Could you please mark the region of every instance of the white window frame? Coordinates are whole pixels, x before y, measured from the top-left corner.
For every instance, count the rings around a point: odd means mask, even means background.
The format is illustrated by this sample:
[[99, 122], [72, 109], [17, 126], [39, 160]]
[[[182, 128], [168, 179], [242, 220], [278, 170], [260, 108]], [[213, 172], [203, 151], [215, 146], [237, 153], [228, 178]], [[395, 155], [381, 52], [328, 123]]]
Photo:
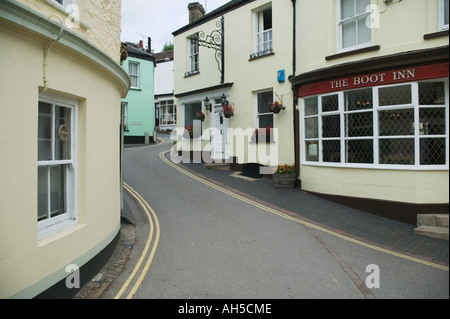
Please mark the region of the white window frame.
[[[272, 22], [272, 28], [265, 30], [260, 30], [264, 25], [264, 19], [263, 12], [268, 10], [272, 10], [272, 5], [271, 3], [261, 8], [254, 12], [254, 26], [255, 30], [254, 35], [254, 53], [250, 56], [254, 58], [261, 56], [267, 55], [273, 53], [273, 19]], [[264, 42], [264, 38], [267, 38], [268, 40]], [[268, 49], [263, 49], [266, 45]]]
[[[140, 63], [136, 61], [129, 61], [128, 64], [128, 72], [131, 79], [131, 88], [134, 89], [139, 89], [140, 87]], [[136, 65], [137, 69], [136, 75], [135, 73], [131, 73], [131, 65]], [[133, 86], [133, 79], [136, 79], [136, 86]]]
[[[78, 103], [76, 100], [67, 98], [52, 94], [47, 93], [39, 96], [39, 102], [49, 103], [52, 107], [52, 157], [54, 157], [54, 143], [57, 138], [55, 132], [55, 116], [54, 111], [56, 106], [67, 108], [71, 110], [70, 144], [70, 150], [71, 158], [67, 160], [40, 160], [37, 161], [37, 167], [48, 167], [60, 165], [66, 165], [65, 195], [65, 208], [66, 212], [55, 217], [51, 217], [41, 221], [37, 221], [38, 238], [39, 240], [74, 225], [78, 223], [77, 200], [78, 187], [77, 178], [77, 154], [78, 132], [77, 128], [78, 118]], [[50, 204], [48, 208], [50, 211]]]
[[[439, 31], [442, 31], [449, 30], [449, 25], [448, 20], [446, 24], [445, 21], [445, 11], [447, 11], [448, 13], [449, 7], [449, 0], [439, 0], [439, 10], [438, 14], [439, 24]], [[447, 8], [444, 7], [447, 5]]]
[[188, 38], [188, 74], [195, 74], [199, 72], [199, 54], [200, 48], [198, 40], [198, 35], [194, 35]]
[[[370, 41], [363, 43], [357, 44], [354, 46], [349, 47], [345, 48], [343, 46], [343, 22], [351, 20], [354, 20], [362, 16], [370, 16], [370, 11], [365, 10], [367, 12], [363, 13], [347, 18], [344, 21], [342, 18], [342, 0], [337, 0], [337, 13], [338, 35], [338, 48], [339, 52], [344, 52], [351, 51], [368, 47], [371, 45], [372, 41], [372, 33], [371, 31]], [[358, 35], [358, 30], [356, 30], [356, 34]], [[355, 2], [359, 0], [354, 0]]]
[[[160, 114], [159, 112], [160, 125], [176, 125], [176, 106], [173, 99], [168, 99], [170, 100], [161, 100], [160, 99], [159, 104]], [[173, 107], [173, 111], [172, 113], [168, 112], [169, 106]], [[172, 123], [168, 123], [170, 118]]]
[[[351, 113], [351, 111], [345, 111], [344, 95], [345, 91], [337, 92], [305, 97], [301, 100], [302, 114], [302, 136], [301, 140], [303, 152], [301, 164], [311, 166], [338, 167], [347, 167], [375, 169], [416, 170], [448, 170], [449, 166], [449, 106], [449, 79], [442, 78], [425, 81], [410, 82], [399, 84], [369, 87], [373, 90], [373, 107], [371, 112], [373, 112], [373, 136], [359, 137], [353, 138], [345, 136], [345, 114]], [[401, 110], [403, 109], [413, 109], [415, 118], [414, 121], [414, 135], [400, 136], [385, 136], [379, 135], [378, 128], [378, 112], [385, 110]], [[398, 138], [414, 139], [415, 155], [414, 153], [415, 164], [411, 165], [389, 164], [379, 164], [379, 140], [394, 139]], [[424, 136], [419, 134], [419, 113], [420, 109], [429, 108], [440, 107], [445, 108], [446, 117], [445, 119], [446, 131], [445, 135], [436, 135]], [[442, 165], [420, 165], [420, 139], [431, 138], [445, 138], [446, 148], [446, 164]], [[374, 164], [354, 163], [346, 163], [345, 158], [345, 142], [349, 140], [355, 140], [358, 139], [373, 139], [373, 144]], [[379, 101], [378, 90], [382, 88], [409, 85], [411, 85], [412, 104], [399, 105], [379, 106]], [[445, 105], [429, 106], [419, 105], [419, 84], [424, 82], [444, 82], [445, 86]], [[341, 143], [341, 157], [340, 162], [324, 162], [322, 155], [322, 140], [340, 139]], [[324, 115], [334, 115], [340, 114], [340, 137], [336, 138], [322, 138], [322, 119]], [[339, 102], [338, 110], [329, 112], [322, 112], [322, 97], [338, 94]], [[317, 129], [318, 127], [318, 138], [306, 138], [306, 130], [305, 119], [318, 117]], [[318, 113], [314, 115], [305, 116], [305, 100], [311, 98], [318, 97]], [[307, 161], [307, 157], [306, 142], [317, 143], [318, 161]]]

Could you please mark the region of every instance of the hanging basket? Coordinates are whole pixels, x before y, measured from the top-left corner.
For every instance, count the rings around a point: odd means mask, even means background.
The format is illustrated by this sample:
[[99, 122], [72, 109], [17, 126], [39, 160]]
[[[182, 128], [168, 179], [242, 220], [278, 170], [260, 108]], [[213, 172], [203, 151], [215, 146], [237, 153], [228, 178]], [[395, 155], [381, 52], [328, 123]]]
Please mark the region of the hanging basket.
[[204, 121], [205, 120], [205, 116], [203, 112], [198, 112], [196, 115], [197, 119], [201, 121]]
[[231, 118], [233, 115], [233, 113], [224, 113], [224, 117], [227, 118]]

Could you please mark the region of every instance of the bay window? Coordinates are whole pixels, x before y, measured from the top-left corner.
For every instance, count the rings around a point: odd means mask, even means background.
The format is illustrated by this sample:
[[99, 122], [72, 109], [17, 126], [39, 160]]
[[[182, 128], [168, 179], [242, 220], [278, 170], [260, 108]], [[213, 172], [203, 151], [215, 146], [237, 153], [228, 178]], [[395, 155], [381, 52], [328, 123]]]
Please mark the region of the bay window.
[[303, 104], [304, 138], [304, 163], [326, 165], [389, 167], [393, 168], [406, 167], [439, 167], [448, 166], [448, 98], [445, 94], [448, 90], [448, 82], [441, 80], [418, 82], [396, 85], [365, 88], [304, 98]]

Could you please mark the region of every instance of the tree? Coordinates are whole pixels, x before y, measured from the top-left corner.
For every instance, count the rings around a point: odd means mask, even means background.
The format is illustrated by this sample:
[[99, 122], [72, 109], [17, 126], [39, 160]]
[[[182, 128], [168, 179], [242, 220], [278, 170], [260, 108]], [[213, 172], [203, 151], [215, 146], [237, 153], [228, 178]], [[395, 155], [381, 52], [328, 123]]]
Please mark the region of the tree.
[[163, 48], [162, 51], [162, 52], [169, 51], [173, 50], [174, 48], [174, 44], [171, 42], [166, 42], [166, 43]]

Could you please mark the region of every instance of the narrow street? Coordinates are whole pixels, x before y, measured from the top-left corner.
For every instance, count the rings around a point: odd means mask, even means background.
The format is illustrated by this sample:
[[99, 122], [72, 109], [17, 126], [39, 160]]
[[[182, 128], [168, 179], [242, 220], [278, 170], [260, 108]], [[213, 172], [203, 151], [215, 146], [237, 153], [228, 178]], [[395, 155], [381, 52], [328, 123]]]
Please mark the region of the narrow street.
[[[368, 298], [448, 298], [448, 268], [419, 262], [369, 247], [300, 223], [286, 215], [268, 210], [242, 196], [225, 191], [215, 184], [206, 183], [185, 171], [184, 165], [178, 165], [181, 171], [168, 161], [166, 154], [173, 144], [167, 140], [162, 144], [129, 149], [124, 152], [124, 180], [127, 190], [133, 193], [136, 199], [136, 206], [146, 207], [141, 216], [136, 216], [136, 240], [128, 261], [121, 275], [110, 286], [101, 298], [168, 299], [299, 299], [332, 298], [357, 299]], [[366, 284], [367, 277], [373, 285], [370, 290]]]

